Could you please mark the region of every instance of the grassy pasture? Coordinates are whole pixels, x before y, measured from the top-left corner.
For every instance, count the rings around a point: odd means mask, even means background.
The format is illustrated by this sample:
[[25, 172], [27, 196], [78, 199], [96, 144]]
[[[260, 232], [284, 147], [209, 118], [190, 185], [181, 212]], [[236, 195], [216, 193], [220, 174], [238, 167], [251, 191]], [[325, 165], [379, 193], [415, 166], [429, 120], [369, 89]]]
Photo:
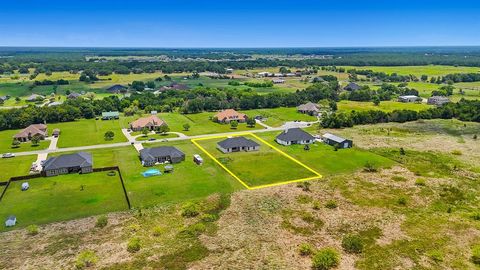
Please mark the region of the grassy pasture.
[[255, 141], [260, 144], [260, 150], [251, 152], [240, 152], [224, 154], [216, 148], [217, 143], [228, 137], [196, 141], [212, 155], [236, 175], [250, 187], [276, 183], [310, 177], [314, 177], [315, 174], [284, 156], [276, 150], [251, 136], [244, 136]]
[[[4, 197], [0, 203], [0, 217], [3, 221], [10, 215], [16, 215], [18, 224], [13, 228], [23, 227], [33, 224], [41, 224], [84, 217], [88, 216], [129, 209], [128, 208], [118, 175], [114, 176], [107, 176], [107, 172], [100, 172], [88, 174], [73, 174], [44, 178], [39, 178], [22, 181], [12, 182], [8, 188]], [[28, 182], [30, 186], [29, 190], [25, 191], [21, 191], [21, 183]], [[6, 230], [3, 224], [0, 231]]]
[[[145, 178], [140, 174], [149, 168], [142, 167], [138, 153], [132, 146], [107, 149], [88, 150], [93, 156], [94, 167], [119, 166], [121, 171], [132, 206], [133, 207], [147, 207], [159, 204], [166, 204], [182, 202], [187, 200], [203, 198], [214, 193], [228, 193], [241, 188], [240, 184], [220, 168], [211, 160], [205, 157], [205, 163], [201, 166], [196, 165], [192, 160], [193, 154], [202, 153], [189, 141], [171, 142], [145, 145], [148, 147], [153, 147], [161, 145], [174, 145], [186, 154], [186, 160], [180, 163], [174, 165], [174, 172], [170, 174], [166, 174]], [[159, 165], [155, 167], [163, 172], [163, 165]]]
[[[388, 167], [394, 164], [394, 162], [388, 159], [374, 153], [356, 148], [342, 149], [334, 151], [333, 147], [322, 143], [317, 142], [311, 146], [307, 152], [302, 145], [282, 146], [277, 144], [280, 150], [281, 150], [310, 167], [314, 169], [321, 174], [326, 176], [331, 175], [351, 173], [363, 169], [366, 163], [370, 162], [378, 167]], [[267, 141], [276, 144], [274, 140], [279, 133], [280, 132], [267, 132], [258, 134], [258, 136]]]
[[394, 101], [381, 101], [379, 105], [377, 106], [374, 105], [373, 102], [363, 102], [343, 100], [337, 103], [338, 109], [340, 111], [344, 111], [349, 112], [353, 110], [357, 111], [376, 110], [380, 110], [388, 112], [395, 110], [402, 110], [402, 109], [419, 111], [427, 109], [433, 107], [424, 103], [405, 103]]
[[0, 183], [8, 180], [12, 177], [17, 176], [28, 175], [31, 165], [37, 158], [35, 155], [30, 155], [26, 156], [20, 156], [12, 158], [0, 158]]
[[252, 117], [260, 115], [267, 119], [263, 122], [267, 125], [277, 127], [283, 125], [285, 122], [297, 120], [302, 121], [316, 121], [316, 117], [305, 114], [298, 113], [295, 107], [288, 108], [284, 107], [280, 108], [262, 109], [249, 110], [243, 112]]
[[436, 76], [442, 76], [447, 74], [456, 73], [471, 73], [480, 72], [480, 68], [476, 67], [468, 67], [460, 66], [456, 67], [454, 66], [432, 65], [426, 65], [422, 66], [345, 66], [346, 69], [369, 70], [380, 72], [384, 72], [388, 74], [396, 73], [400, 75], [407, 75], [411, 74], [420, 77], [421, 75]]

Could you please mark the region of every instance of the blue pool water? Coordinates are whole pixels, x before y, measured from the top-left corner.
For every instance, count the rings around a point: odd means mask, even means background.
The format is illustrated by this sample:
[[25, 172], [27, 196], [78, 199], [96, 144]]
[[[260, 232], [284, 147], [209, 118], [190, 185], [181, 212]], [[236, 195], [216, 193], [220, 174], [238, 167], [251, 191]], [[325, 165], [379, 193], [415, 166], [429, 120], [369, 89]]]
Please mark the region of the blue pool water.
[[162, 173], [157, 169], [149, 169], [141, 173], [144, 177], [148, 177], [152, 176], [161, 175]]

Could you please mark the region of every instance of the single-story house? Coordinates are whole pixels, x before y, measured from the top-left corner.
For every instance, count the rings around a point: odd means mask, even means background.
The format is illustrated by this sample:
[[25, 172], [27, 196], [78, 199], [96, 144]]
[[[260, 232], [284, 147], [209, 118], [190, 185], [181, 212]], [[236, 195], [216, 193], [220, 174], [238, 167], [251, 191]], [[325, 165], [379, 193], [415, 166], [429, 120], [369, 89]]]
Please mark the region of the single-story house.
[[119, 119], [119, 112], [117, 111], [110, 111], [108, 112], [102, 112], [102, 118], [100, 119], [105, 120]]
[[41, 100], [44, 100], [45, 98], [46, 97], [41, 95], [35, 94], [33, 94], [28, 97], [26, 99], [27, 102], [33, 102]]
[[349, 91], [353, 91], [360, 90], [361, 88], [361, 86], [353, 82], [351, 82], [343, 88], [344, 90]]
[[427, 104], [431, 105], [442, 106], [450, 102], [449, 98], [448, 98], [444, 96], [431, 96], [433, 97], [429, 97], [427, 101]]
[[275, 84], [281, 84], [285, 83], [285, 80], [283, 79], [274, 79], [271, 81]]
[[60, 135], [60, 129], [57, 128], [52, 131], [52, 136], [56, 138]]
[[140, 151], [140, 158], [143, 166], [152, 166], [158, 163], [178, 163], [185, 160], [185, 154], [181, 151], [175, 147], [171, 146], [160, 146], [162, 147], [145, 148]]
[[159, 118], [155, 115], [151, 115], [146, 117], [140, 118], [130, 123], [130, 128], [134, 131], [140, 131], [146, 128], [150, 130], [154, 130], [157, 127], [164, 125], [166, 125], [166, 122]]
[[113, 85], [105, 90], [111, 93], [119, 93], [123, 91], [126, 91], [128, 88], [122, 85], [118, 84], [115, 85]]
[[226, 73], [233, 73], [234, 69], [232, 68], [227, 68], [225, 69]]
[[320, 111], [320, 107], [316, 104], [311, 102], [307, 102], [307, 103], [297, 106], [297, 111], [304, 114], [314, 115], [318, 115], [318, 114]]
[[50, 102], [47, 106], [49, 107], [58, 106], [62, 104], [62, 102], [54, 101], [55, 102]]
[[43, 124], [32, 124], [15, 135], [14, 136], [13, 138], [21, 142], [25, 142], [29, 141], [35, 136], [39, 137], [42, 141], [44, 139], [48, 136], [47, 129], [47, 125]]
[[5, 226], [7, 227], [11, 227], [16, 225], [16, 221], [17, 221], [15, 216], [11, 215], [12, 216], [9, 216], [5, 222]]
[[81, 95], [81, 94], [74, 92], [70, 93], [68, 96], [67, 94], [67, 99], [76, 99], [80, 97]]
[[76, 173], [89, 173], [93, 172], [93, 161], [91, 153], [81, 152], [77, 152], [79, 153], [67, 154], [49, 158], [43, 163], [42, 174], [46, 176], [54, 176], [63, 174]]
[[350, 148], [354, 145], [353, 144], [352, 140], [346, 139], [330, 133], [327, 133], [322, 136], [322, 139], [325, 143], [333, 146], [338, 145], [340, 149], [341, 148]]
[[290, 128], [292, 129], [287, 129], [285, 130], [276, 137], [276, 142], [283, 145], [302, 144], [310, 144], [314, 143], [315, 139], [312, 135], [299, 128]]
[[418, 102], [416, 101], [421, 101], [421, 98], [417, 97], [419, 96], [413, 95], [402, 95], [404, 96], [399, 96], [398, 99], [399, 102], [407, 103]]
[[272, 73], [268, 72], [260, 72], [256, 74], [260, 77], [269, 77], [273, 75]]
[[248, 139], [244, 137], [231, 137], [233, 138], [228, 138], [224, 140], [217, 143], [217, 147], [221, 152], [226, 153], [236, 152], [243, 151], [249, 152], [250, 151], [258, 151], [260, 146], [259, 144], [252, 140]]
[[230, 123], [231, 121], [244, 122], [247, 120], [247, 116], [245, 114], [235, 111], [237, 110], [231, 109], [227, 109], [218, 113], [214, 116], [217, 120], [218, 122], [223, 123]]

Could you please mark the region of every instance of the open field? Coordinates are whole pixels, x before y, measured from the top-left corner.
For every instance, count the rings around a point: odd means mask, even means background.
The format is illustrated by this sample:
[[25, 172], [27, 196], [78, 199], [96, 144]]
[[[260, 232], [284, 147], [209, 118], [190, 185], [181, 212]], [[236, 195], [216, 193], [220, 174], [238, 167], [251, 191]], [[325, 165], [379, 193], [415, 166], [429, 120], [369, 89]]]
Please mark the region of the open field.
[[[49, 130], [52, 130], [56, 128], [60, 129], [61, 133], [59, 138], [57, 147], [69, 147], [102, 144], [122, 142], [128, 141], [122, 133], [121, 129], [127, 127], [126, 122], [130, 119], [134, 118], [123, 117], [119, 120], [105, 120], [83, 119], [72, 122], [57, 123], [48, 125]], [[105, 140], [104, 135], [106, 131], [113, 131], [115, 135], [112, 140]]]
[[209, 139], [204, 137], [200, 140], [196, 140], [196, 142], [228, 169], [242, 181], [251, 188], [272, 184], [297, 180], [307, 178], [317, 177], [318, 175], [290, 159], [277, 150], [272, 148], [252, 135], [243, 136], [256, 142], [261, 145], [259, 151], [227, 153], [226, 155], [217, 149], [217, 143], [228, 137], [215, 138]]
[[433, 107], [424, 103], [405, 103], [394, 101], [381, 101], [379, 105], [377, 106], [374, 105], [373, 102], [363, 102], [342, 100], [337, 103], [338, 109], [340, 111], [348, 111], [348, 112], [353, 110], [357, 111], [376, 110], [380, 110], [388, 112], [395, 110], [402, 110], [402, 109], [419, 111], [427, 109]]
[[37, 157], [33, 155], [27, 156], [20, 156], [12, 158], [0, 158], [0, 182], [4, 182], [8, 180], [12, 177], [15, 176], [28, 175], [31, 165], [35, 161]]
[[[153, 147], [161, 145], [172, 145], [177, 147], [186, 154], [186, 160], [180, 163], [174, 165], [175, 171], [170, 174], [166, 174], [145, 178], [140, 174], [149, 168], [142, 167], [138, 154], [132, 146], [109, 149], [102, 149], [87, 151], [92, 153], [95, 167], [115, 166], [119, 166], [123, 176], [128, 194], [133, 207], [146, 207], [161, 204], [168, 204], [181, 202], [197, 198], [202, 198], [214, 193], [229, 193], [241, 188], [240, 184], [221, 169], [211, 160], [205, 157], [205, 161], [202, 166], [198, 166], [192, 161], [193, 155], [201, 152], [188, 141], [180, 141], [178, 142], [150, 144], [145, 147]], [[155, 167], [163, 171], [163, 164]]]
[[[106, 171], [88, 174], [73, 174], [44, 178], [39, 178], [22, 181], [12, 182], [8, 188], [0, 204], [0, 217], [3, 221], [10, 215], [16, 215], [18, 224], [16, 227], [23, 227], [33, 224], [41, 224], [84, 217], [87, 216], [123, 210], [127, 210], [128, 206], [123, 192], [118, 174], [115, 176], [108, 176]], [[21, 183], [28, 182], [31, 187], [26, 191], [21, 191]], [[0, 230], [6, 229], [3, 225]]]
[[270, 126], [277, 127], [283, 125], [285, 122], [298, 120], [299, 121], [315, 121], [317, 120], [315, 116], [311, 116], [307, 114], [302, 114], [297, 112], [296, 107], [287, 108], [283, 107], [282, 108], [260, 109], [244, 111], [248, 116], [253, 117], [259, 115], [265, 118], [264, 123]]
[[46, 140], [42, 140], [40, 141], [38, 146], [33, 146], [31, 142], [25, 142], [20, 144], [18, 148], [12, 148], [13, 136], [22, 130], [20, 129], [16, 130], [8, 130], [0, 131], [0, 154], [2, 153], [13, 152], [20, 152], [31, 151], [42, 150], [48, 148], [50, 141]]
[[473, 73], [480, 72], [480, 67], [467, 67], [459, 66], [457, 67], [453, 66], [431, 65], [426, 66], [345, 66], [346, 69], [369, 70], [380, 72], [384, 72], [388, 74], [396, 73], [400, 75], [409, 75], [411, 74], [420, 77], [421, 75], [436, 76], [441, 76], [454, 73]]

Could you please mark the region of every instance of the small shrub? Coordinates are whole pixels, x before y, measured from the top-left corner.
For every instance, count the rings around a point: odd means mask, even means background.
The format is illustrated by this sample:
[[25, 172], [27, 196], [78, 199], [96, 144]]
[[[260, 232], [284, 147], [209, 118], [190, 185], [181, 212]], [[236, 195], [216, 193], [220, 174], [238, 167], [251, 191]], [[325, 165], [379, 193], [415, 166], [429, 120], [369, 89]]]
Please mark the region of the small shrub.
[[315, 221], [315, 219], [311, 213], [307, 212], [303, 212], [302, 214], [301, 212], [301, 219], [306, 222], [309, 223], [311, 223]]
[[311, 183], [306, 181], [305, 182], [301, 182], [297, 184], [297, 187], [302, 188], [303, 191], [308, 192], [312, 190], [310, 189]]
[[453, 150], [451, 153], [454, 155], [462, 155], [462, 152], [459, 150]]
[[299, 254], [302, 256], [309, 256], [313, 254], [314, 250], [314, 249], [311, 245], [307, 243], [304, 243], [300, 245], [299, 250]]
[[437, 250], [433, 250], [428, 252], [427, 251], [427, 256], [431, 259], [436, 262], [442, 262], [443, 260], [443, 256], [442, 252], [441, 252]]
[[153, 236], [156, 236], [157, 237], [163, 234], [165, 230], [163, 227], [159, 226], [155, 226], [153, 229], [153, 233], [152, 231]]
[[78, 269], [82, 269], [93, 266], [98, 260], [98, 258], [94, 251], [88, 250], [84, 250], [86, 251], [82, 251], [78, 256], [75, 263], [75, 267]]
[[473, 134], [473, 140], [477, 140], [478, 137], [476, 133], [474, 136]]
[[362, 169], [366, 172], [377, 172], [378, 170], [376, 166], [374, 166], [376, 165], [370, 162], [366, 162], [364, 166], [364, 169]]
[[480, 245], [477, 245], [472, 248], [472, 254], [471, 259], [474, 264], [479, 265], [480, 265]]
[[327, 208], [330, 209], [334, 209], [338, 207], [336, 201], [332, 200], [331, 200], [329, 201], [325, 204], [326, 209]]
[[342, 242], [342, 246], [345, 251], [349, 253], [360, 253], [362, 252], [364, 248], [364, 244], [361, 238], [357, 235], [347, 235], [343, 237]]
[[212, 222], [218, 219], [218, 216], [213, 214], [202, 214], [200, 218], [203, 222]]
[[336, 267], [339, 263], [339, 256], [337, 252], [333, 249], [329, 248], [325, 248], [320, 250], [314, 255], [314, 256], [312, 260], [312, 268], [315, 270], [327, 270]]
[[403, 147], [401, 147], [400, 150], [400, 155], [405, 155], [406, 153]]
[[321, 203], [318, 201], [314, 201], [313, 204], [312, 208], [315, 210], [319, 210], [321, 207]]
[[36, 225], [30, 225], [26, 228], [27, 230], [27, 234], [33, 236], [38, 234], [38, 226]]
[[397, 204], [403, 206], [405, 206], [407, 203], [407, 199], [405, 197], [401, 197], [397, 199]]
[[108, 219], [107, 217], [102, 215], [103, 216], [98, 217], [96, 222], [95, 227], [100, 228], [104, 228], [108, 223]]
[[198, 205], [194, 203], [190, 202], [188, 202], [182, 206], [182, 211], [181, 215], [184, 217], [194, 217], [198, 215], [199, 215]]
[[472, 219], [476, 221], [480, 221], [480, 212], [476, 212], [478, 213], [474, 213], [471, 217]]
[[416, 178], [415, 185], [420, 186], [426, 186], [426, 182], [425, 179], [421, 178], [418, 178], [417, 180]]
[[312, 202], [313, 198], [307, 195], [298, 195], [296, 199], [298, 203], [302, 204], [306, 204]]
[[404, 177], [400, 176], [393, 176], [390, 178], [394, 181], [401, 182], [405, 182], [408, 180]]
[[127, 251], [131, 253], [134, 253], [139, 251], [141, 247], [140, 240], [139, 238], [134, 237], [129, 240], [127, 244]]
[[190, 236], [197, 236], [201, 234], [206, 231], [206, 227], [205, 224], [201, 223], [196, 223], [194, 224], [189, 226], [185, 228], [182, 232]]

